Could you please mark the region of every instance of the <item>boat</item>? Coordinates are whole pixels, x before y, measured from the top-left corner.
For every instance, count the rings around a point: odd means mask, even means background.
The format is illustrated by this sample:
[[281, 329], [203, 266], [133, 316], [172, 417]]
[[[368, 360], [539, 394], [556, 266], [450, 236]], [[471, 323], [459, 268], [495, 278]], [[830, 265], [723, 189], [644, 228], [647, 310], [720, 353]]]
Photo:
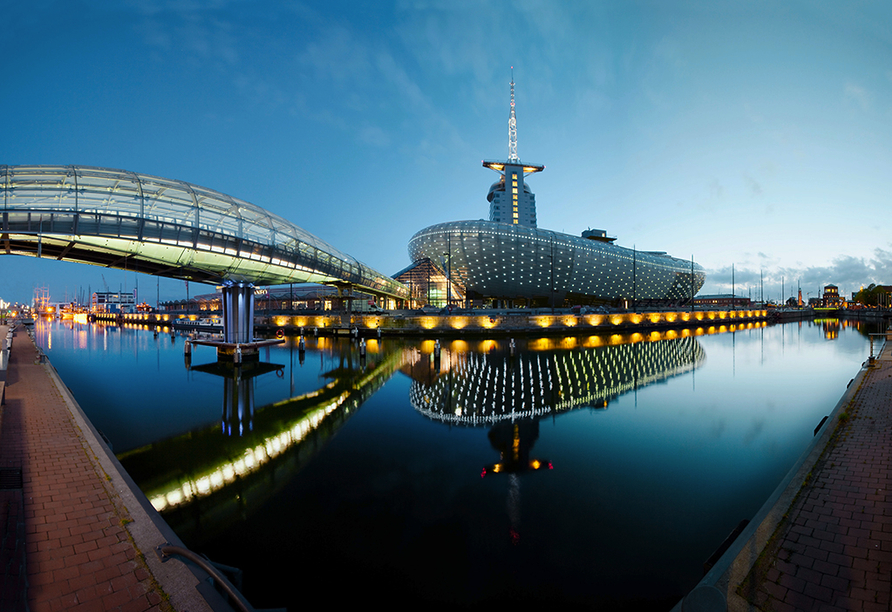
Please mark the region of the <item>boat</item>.
[[196, 319], [182, 318], [173, 320], [171, 324], [174, 329], [212, 333], [223, 333], [223, 327], [222, 318], [218, 316], [213, 316], [209, 317], [201, 317]]

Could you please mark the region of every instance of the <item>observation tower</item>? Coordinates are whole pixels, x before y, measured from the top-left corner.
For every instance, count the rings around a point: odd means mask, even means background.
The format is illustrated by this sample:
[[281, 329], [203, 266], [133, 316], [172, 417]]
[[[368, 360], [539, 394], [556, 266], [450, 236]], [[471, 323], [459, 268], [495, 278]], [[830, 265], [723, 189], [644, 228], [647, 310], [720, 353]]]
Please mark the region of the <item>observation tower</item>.
[[525, 176], [545, 170], [545, 165], [523, 164], [517, 153], [517, 134], [513, 72], [512, 66], [512, 78], [510, 84], [510, 105], [508, 125], [508, 159], [504, 161], [483, 160], [482, 165], [499, 173], [501, 178], [491, 186], [487, 198], [490, 203], [490, 221], [537, 228], [535, 197], [525, 182]]

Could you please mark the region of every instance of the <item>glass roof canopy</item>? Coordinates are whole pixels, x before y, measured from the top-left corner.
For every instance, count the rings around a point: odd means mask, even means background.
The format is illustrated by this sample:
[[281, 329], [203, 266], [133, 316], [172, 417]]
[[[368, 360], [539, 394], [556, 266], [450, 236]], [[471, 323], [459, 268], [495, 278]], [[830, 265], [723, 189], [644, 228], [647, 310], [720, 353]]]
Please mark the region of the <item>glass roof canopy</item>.
[[294, 224], [251, 203], [190, 183], [121, 170], [82, 166], [0, 166], [0, 253], [36, 256], [120, 268], [206, 283], [247, 282], [259, 285], [310, 282], [335, 284], [346, 283], [377, 294], [400, 298], [409, 296], [406, 286], [365, 265]]

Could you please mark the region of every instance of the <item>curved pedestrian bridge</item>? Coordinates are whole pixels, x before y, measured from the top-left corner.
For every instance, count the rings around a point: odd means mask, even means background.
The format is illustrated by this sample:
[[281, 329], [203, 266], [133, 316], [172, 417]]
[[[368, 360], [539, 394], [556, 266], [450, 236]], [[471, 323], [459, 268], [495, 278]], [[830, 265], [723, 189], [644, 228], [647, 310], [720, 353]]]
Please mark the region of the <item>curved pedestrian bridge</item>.
[[0, 166], [0, 253], [42, 257], [97, 265], [210, 284], [241, 283], [264, 285], [306, 282], [349, 285], [377, 295], [403, 299], [409, 296], [407, 288], [387, 275], [374, 270], [290, 222], [255, 205], [212, 190], [189, 183], [121, 170], [83, 166]]

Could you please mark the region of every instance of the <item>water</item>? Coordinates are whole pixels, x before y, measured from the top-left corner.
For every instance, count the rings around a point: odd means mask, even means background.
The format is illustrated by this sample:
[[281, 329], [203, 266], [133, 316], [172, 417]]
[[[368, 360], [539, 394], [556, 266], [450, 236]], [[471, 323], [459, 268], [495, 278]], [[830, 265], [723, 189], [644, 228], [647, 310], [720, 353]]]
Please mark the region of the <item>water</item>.
[[303, 356], [294, 341], [261, 352], [267, 368], [234, 374], [212, 366], [214, 350], [197, 346], [187, 370], [182, 337], [154, 336], [151, 330], [40, 322], [36, 337], [94, 424], [109, 438], [127, 470], [190, 548], [245, 571], [244, 591], [254, 606], [298, 608], [324, 589], [338, 602], [360, 604], [380, 599], [393, 603], [449, 602], [470, 607], [518, 601], [583, 604], [606, 609], [639, 608], [668, 609], [701, 578], [704, 562], [741, 519], [752, 517], [808, 444], [820, 419], [830, 412], [869, 353], [867, 330], [839, 321], [720, 328], [717, 333], [519, 339], [513, 354], [506, 340], [445, 340], [438, 360], [430, 340], [371, 340], [365, 360], [351, 341], [309, 337]]

